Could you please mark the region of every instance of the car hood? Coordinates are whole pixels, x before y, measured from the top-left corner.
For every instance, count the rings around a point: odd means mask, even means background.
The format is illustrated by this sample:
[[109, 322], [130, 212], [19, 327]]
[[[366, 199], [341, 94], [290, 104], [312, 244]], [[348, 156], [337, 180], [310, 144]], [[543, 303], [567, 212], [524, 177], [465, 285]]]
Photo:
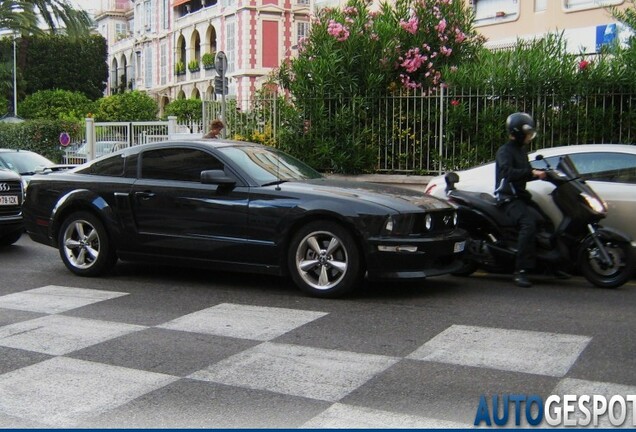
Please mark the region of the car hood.
[[0, 181], [11, 181], [20, 180], [20, 175], [11, 170], [0, 168]]
[[425, 210], [449, 209], [451, 205], [446, 202], [418, 191], [379, 184], [355, 181], [332, 180], [324, 178], [304, 181], [287, 182], [281, 185], [284, 190], [315, 194], [359, 202], [361, 201], [382, 206], [402, 213]]

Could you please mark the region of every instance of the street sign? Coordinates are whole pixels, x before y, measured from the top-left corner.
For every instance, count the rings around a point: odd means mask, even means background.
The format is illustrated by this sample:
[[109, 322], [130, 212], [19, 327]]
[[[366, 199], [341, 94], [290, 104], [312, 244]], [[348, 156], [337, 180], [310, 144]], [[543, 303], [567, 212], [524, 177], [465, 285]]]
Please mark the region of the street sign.
[[69, 133], [65, 132], [62, 132], [59, 137], [59, 141], [60, 145], [65, 147], [69, 145], [71, 140], [70, 137]]
[[224, 52], [219, 50], [216, 54], [215, 59], [215, 68], [218, 74], [222, 76], [224, 76], [227, 71], [227, 58]]
[[229, 93], [228, 82], [228, 78], [226, 77], [216, 76], [214, 82], [214, 93], [220, 95], [226, 95]]

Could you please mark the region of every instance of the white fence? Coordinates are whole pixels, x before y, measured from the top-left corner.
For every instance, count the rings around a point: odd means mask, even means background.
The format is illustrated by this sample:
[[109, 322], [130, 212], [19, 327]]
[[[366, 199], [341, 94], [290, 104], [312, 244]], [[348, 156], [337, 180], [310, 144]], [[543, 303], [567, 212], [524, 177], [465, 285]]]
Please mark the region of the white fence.
[[86, 127], [84, 140], [66, 148], [63, 158], [63, 163], [74, 164], [80, 164], [112, 152], [128, 147], [182, 137], [200, 137], [202, 133], [192, 133], [193, 130], [200, 131], [203, 127], [199, 124], [182, 125], [177, 123], [177, 117], [169, 117], [167, 121], [129, 122], [96, 122], [91, 118], [86, 118]]

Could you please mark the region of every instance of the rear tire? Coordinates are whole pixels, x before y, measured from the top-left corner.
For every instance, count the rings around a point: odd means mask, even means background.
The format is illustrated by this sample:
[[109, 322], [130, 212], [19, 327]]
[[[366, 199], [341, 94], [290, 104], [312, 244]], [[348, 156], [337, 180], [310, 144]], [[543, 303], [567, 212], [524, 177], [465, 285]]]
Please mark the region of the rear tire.
[[602, 239], [601, 240], [612, 261], [611, 265], [607, 266], [602, 264], [600, 252], [593, 239], [588, 238], [582, 248], [579, 259], [579, 267], [582, 274], [586, 279], [597, 287], [613, 289], [621, 286], [630, 280], [634, 272], [634, 258], [632, 252], [631, 244], [627, 242], [618, 242]]
[[117, 258], [114, 249], [104, 225], [98, 217], [91, 213], [83, 211], [71, 214], [63, 223], [59, 232], [58, 245], [60, 255], [64, 263], [69, 270], [77, 275], [90, 277], [100, 275], [113, 268]]
[[301, 290], [315, 297], [332, 298], [341, 296], [353, 290], [359, 281], [362, 273], [362, 266], [359, 249], [352, 235], [343, 226], [331, 221], [315, 221], [306, 225], [295, 233], [290, 243], [288, 253], [288, 266], [292, 279]]

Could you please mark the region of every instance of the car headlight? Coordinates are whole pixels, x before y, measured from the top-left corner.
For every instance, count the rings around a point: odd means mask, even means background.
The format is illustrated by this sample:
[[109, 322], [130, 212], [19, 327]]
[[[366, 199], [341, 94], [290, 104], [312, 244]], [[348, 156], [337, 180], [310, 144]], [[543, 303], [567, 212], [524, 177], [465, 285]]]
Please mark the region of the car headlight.
[[392, 217], [390, 215], [385, 222], [383, 229], [384, 233], [389, 235], [392, 234], [393, 231], [395, 226], [395, 223]]
[[594, 196], [584, 192], [581, 192], [581, 196], [586, 202], [591, 209], [598, 213], [603, 214], [607, 212], [607, 207], [606, 203]]

